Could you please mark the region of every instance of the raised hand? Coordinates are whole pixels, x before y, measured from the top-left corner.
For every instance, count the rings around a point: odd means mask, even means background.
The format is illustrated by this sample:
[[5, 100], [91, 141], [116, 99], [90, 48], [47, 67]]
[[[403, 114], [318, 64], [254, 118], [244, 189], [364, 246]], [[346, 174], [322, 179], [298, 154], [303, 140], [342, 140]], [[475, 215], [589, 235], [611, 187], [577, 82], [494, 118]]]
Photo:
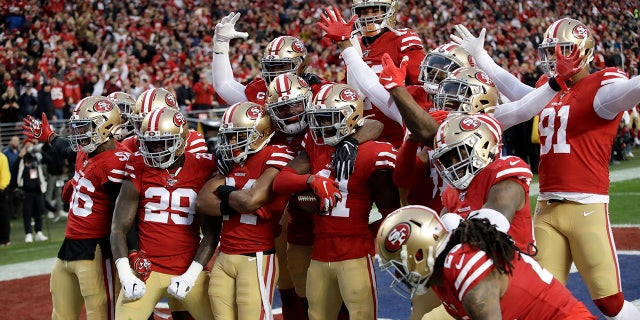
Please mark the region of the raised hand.
[[486, 32], [486, 28], [482, 29], [478, 37], [473, 36], [473, 35], [463, 24], [459, 24], [454, 26], [455, 29], [460, 36], [453, 34], [449, 36], [453, 41], [457, 43], [471, 55], [474, 56], [481, 54], [484, 49], [484, 44]]
[[404, 87], [405, 85], [406, 71], [409, 59], [408, 56], [404, 56], [401, 62], [399, 67], [396, 67], [394, 63], [389, 54], [385, 53], [382, 57], [382, 66], [383, 68], [379, 76], [379, 82], [388, 90], [392, 89], [399, 86]]
[[320, 210], [327, 212], [331, 210], [342, 198], [338, 183], [334, 180], [321, 176], [313, 175], [309, 184], [312, 190], [320, 200]]
[[351, 37], [351, 33], [353, 29], [353, 26], [358, 17], [354, 14], [349, 22], [345, 22], [340, 12], [339, 8], [335, 7], [329, 7], [320, 17], [321, 21], [317, 22], [317, 26], [326, 32], [324, 36], [334, 41], [343, 41], [347, 40]]
[[583, 69], [579, 66], [581, 62], [583, 57], [580, 49], [574, 44], [572, 47], [571, 53], [567, 56], [564, 55], [561, 48], [559, 44], [556, 44], [555, 52], [556, 52], [555, 78], [562, 90], [567, 90], [566, 81], [569, 80], [576, 74]]
[[351, 137], [346, 137], [336, 145], [336, 150], [333, 157], [332, 162], [334, 168], [336, 172], [336, 179], [339, 181], [343, 179], [347, 180], [353, 172], [356, 158], [358, 150], [358, 142], [355, 138]]
[[214, 37], [214, 52], [219, 53], [228, 53], [229, 49], [229, 44], [230, 40], [237, 38], [241, 38], [245, 39], [248, 37], [248, 33], [244, 32], [239, 32], [235, 30], [235, 24], [239, 19], [241, 14], [238, 12], [233, 12], [221, 19], [221, 21], [215, 26]]
[[42, 121], [36, 119], [29, 115], [23, 119], [23, 123], [22, 127], [24, 135], [28, 137], [45, 143], [49, 143], [55, 134], [52, 130], [49, 124], [46, 114], [43, 111], [42, 116]]

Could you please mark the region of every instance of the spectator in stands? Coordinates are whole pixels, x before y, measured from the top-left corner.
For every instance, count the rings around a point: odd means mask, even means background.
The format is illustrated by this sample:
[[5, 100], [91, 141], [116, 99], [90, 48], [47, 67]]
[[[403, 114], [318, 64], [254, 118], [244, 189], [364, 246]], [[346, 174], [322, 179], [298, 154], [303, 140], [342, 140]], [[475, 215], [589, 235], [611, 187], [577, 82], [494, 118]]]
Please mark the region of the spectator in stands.
[[192, 110], [208, 110], [213, 108], [213, 101], [215, 93], [213, 86], [209, 81], [205, 73], [198, 73], [194, 78], [195, 85], [193, 86], [193, 90], [195, 97], [194, 104], [193, 102]]
[[18, 170], [17, 161], [19, 158], [19, 152], [20, 140], [18, 136], [13, 136], [10, 138], [9, 145], [3, 150], [3, 154], [7, 157], [8, 161], [9, 169], [11, 173], [11, 179], [9, 185], [5, 190], [5, 194], [7, 198], [7, 209], [10, 213], [12, 218], [15, 219], [17, 218], [19, 214], [22, 200], [17, 197], [15, 192], [17, 185], [17, 168]]
[[18, 101], [19, 101], [19, 97], [15, 87], [13, 85], [9, 85], [6, 90], [0, 97], [0, 107], [1, 105], [0, 114], [0, 121], [4, 123], [11, 123], [19, 121], [19, 112], [20, 107]]
[[0, 154], [0, 247], [6, 246], [10, 245], [10, 235], [11, 223], [10, 212], [8, 209], [8, 201], [7, 192], [11, 177], [9, 166], [7, 158], [4, 154]]
[[50, 90], [53, 109], [54, 120], [60, 120], [64, 119], [64, 111], [66, 104], [64, 93], [64, 85], [57, 77], [52, 77], [50, 81], [51, 85], [51, 90]]
[[64, 160], [49, 144], [45, 144], [42, 148], [42, 164], [46, 164], [47, 182], [45, 196], [45, 200], [49, 202], [54, 209], [48, 217], [56, 220], [62, 217], [66, 217], [66, 212], [62, 210], [62, 203], [61, 190], [64, 183], [64, 168], [65, 164]]
[[[24, 191], [23, 216], [25, 235], [25, 243], [31, 243], [34, 241], [45, 241], [49, 238], [42, 233], [42, 215], [45, 211], [44, 202], [44, 193], [46, 190], [46, 181], [40, 160], [41, 156], [39, 151], [41, 147], [37, 147], [32, 140], [26, 140], [19, 154], [20, 159], [19, 161], [17, 177], [17, 186]], [[31, 223], [32, 219], [34, 220], [35, 236], [34, 237]]]
[[180, 83], [176, 90], [176, 99], [181, 111], [183, 113], [187, 110], [191, 109], [191, 106], [194, 100], [195, 94], [191, 85], [189, 79], [186, 75], [180, 75]]
[[50, 82], [43, 82], [41, 90], [38, 91], [37, 100], [37, 107], [36, 114], [40, 115], [44, 112], [49, 119], [53, 118], [54, 113], [54, 109], [52, 96], [51, 91], [52, 87]]
[[25, 84], [24, 92], [20, 96], [18, 101], [19, 105], [19, 117], [24, 118], [29, 115], [39, 118], [41, 114], [37, 113], [38, 103], [38, 91], [34, 87], [31, 81], [30, 81]]

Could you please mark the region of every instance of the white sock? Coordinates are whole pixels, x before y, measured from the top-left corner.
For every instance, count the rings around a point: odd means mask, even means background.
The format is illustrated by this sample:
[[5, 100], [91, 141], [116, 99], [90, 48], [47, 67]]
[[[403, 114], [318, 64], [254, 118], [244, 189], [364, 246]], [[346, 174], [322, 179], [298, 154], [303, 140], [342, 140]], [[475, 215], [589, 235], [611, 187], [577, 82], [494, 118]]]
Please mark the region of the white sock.
[[609, 317], [605, 316], [606, 319], [613, 320], [633, 320], [640, 319], [640, 310], [634, 306], [631, 302], [625, 300], [622, 308], [619, 313], [615, 316], [613, 317]]

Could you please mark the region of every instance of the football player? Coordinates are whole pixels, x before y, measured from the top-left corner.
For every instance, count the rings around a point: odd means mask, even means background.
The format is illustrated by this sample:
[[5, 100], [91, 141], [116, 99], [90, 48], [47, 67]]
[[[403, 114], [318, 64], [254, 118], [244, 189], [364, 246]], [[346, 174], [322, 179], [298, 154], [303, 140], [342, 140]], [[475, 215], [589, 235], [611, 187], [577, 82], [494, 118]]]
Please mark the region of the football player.
[[[625, 73], [615, 68], [607, 68], [590, 74], [589, 63], [594, 57], [595, 41], [591, 30], [582, 22], [569, 18], [562, 18], [552, 23], [546, 31], [538, 50], [540, 62], [545, 72], [539, 83], [554, 79], [561, 71], [561, 56], [572, 50], [580, 51], [579, 72], [567, 79], [566, 86], [539, 112], [540, 154], [539, 173], [540, 189], [534, 217], [534, 228], [538, 250], [536, 260], [553, 274], [561, 283], [566, 283], [572, 262], [576, 265], [586, 284], [592, 299], [602, 313], [610, 319], [640, 319], [640, 311], [624, 298], [621, 287], [618, 261], [609, 221], [608, 206], [609, 171], [608, 167], [613, 142], [622, 113], [640, 102], [640, 76], [629, 79]], [[474, 56], [479, 66], [486, 71], [502, 93], [511, 100], [516, 100], [534, 89], [521, 83], [507, 71], [498, 66], [483, 49], [485, 32], [484, 28], [476, 38], [463, 25], [458, 25], [452, 38]], [[513, 113], [522, 113], [527, 111], [520, 108]], [[592, 173], [585, 176], [584, 172]]]
[[268, 143], [274, 134], [271, 118], [263, 106], [250, 102], [242, 102], [233, 105], [226, 110], [222, 118], [218, 138], [220, 155], [233, 164], [227, 175], [215, 177], [207, 182], [197, 197], [197, 208], [205, 214], [224, 217], [219, 253], [212, 269], [209, 291], [214, 317], [224, 319], [273, 319], [271, 308], [274, 291], [278, 276], [278, 265], [275, 249], [275, 239], [281, 231], [280, 220], [289, 197], [275, 194], [271, 188], [273, 179], [294, 156], [294, 151], [286, 146]]
[[306, 294], [309, 304], [309, 319], [336, 319], [343, 301], [349, 311], [350, 319], [376, 319], [377, 303], [375, 289], [375, 273], [372, 263], [374, 251], [372, 238], [377, 224], [369, 225], [369, 216], [373, 202], [384, 216], [399, 206], [398, 195], [392, 180], [396, 152], [390, 144], [371, 141], [365, 142], [360, 145], [355, 162], [356, 169], [349, 178], [337, 181], [336, 174], [331, 165], [331, 158], [337, 144], [346, 137], [355, 133], [363, 123], [362, 99], [353, 88], [342, 84], [331, 84], [323, 87], [314, 98], [312, 107], [307, 110], [310, 133], [303, 142], [304, 149], [274, 180], [273, 191], [288, 195], [311, 188], [320, 202], [317, 214], [313, 214], [314, 239], [310, 265], [307, 273]]
[[114, 134], [114, 138], [119, 142], [122, 142], [126, 138], [130, 136], [134, 133], [132, 120], [131, 119], [132, 111], [137, 101], [130, 95], [124, 92], [113, 92], [106, 97], [113, 99], [120, 110], [121, 120], [120, 126]]
[[59, 137], [52, 130], [44, 113], [41, 122], [30, 117], [25, 118], [23, 127], [25, 135], [50, 144], [61, 157], [76, 153], [78, 160], [72, 182], [67, 189], [70, 206], [65, 236], [52, 271], [50, 284], [53, 306], [52, 319], [79, 319], [83, 304], [89, 319], [114, 319], [114, 283], [115, 275], [111, 266], [111, 248], [109, 244], [110, 225], [115, 201], [125, 176], [124, 167], [131, 153], [117, 149], [113, 135], [119, 126], [121, 118], [118, 106], [108, 97], [91, 96], [83, 99], [77, 104], [70, 119], [69, 130], [70, 134], [67, 138]]
[[[278, 254], [278, 260], [281, 265], [278, 287], [283, 303], [283, 316], [287, 319], [303, 319], [306, 315], [307, 304], [306, 297], [306, 276], [311, 254], [311, 247], [313, 243], [313, 223], [311, 217], [294, 206], [289, 206], [283, 220], [283, 233], [276, 241], [276, 247]], [[303, 149], [302, 144], [303, 138], [308, 132], [308, 123], [306, 117], [306, 110], [310, 108], [314, 94], [320, 91], [321, 86], [308, 84], [302, 77], [292, 73], [285, 73], [275, 77], [269, 86], [266, 107], [275, 130], [274, 138], [270, 141], [275, 144], [289, 145], [296, 153]], [[356, 156], [359, 143], [377, 138], [382, 130], [382, 126], [379, 122], [372, 120], [366, 120], [363, 125], [363, 129], [352, 136], [344, 139], [337, 147], [336, 154], [342, 155], [334, 157], [333, 164], [338, 176], [346, 179], [353, 170], [353, 160]], [[297, 297], [302, 297], [300, 305], [296, 305]], [[294, 259], [287, 259], [288, 254], [292, 255]]]
[[[213, 254], [219, 238], [221, 220], [215, 221], [201, 220], [195, 209], [196, 197], [201, 187], [217, 170], [212, 154], [184, 152], [189, 132], [186, 119], [177, 109], [164, 107], [154, 109], [143, 118], [139, 133], [140, 151], [132, 156], [126, 166], [127, 177], [117, 201], [111, 231], [111, 243], [122, 288], [116, 307], [117, 319], [148, 319], [160, 299], [165, 298], [182, 300], [183, 305], [195, 319], [213, 319], [207, 291], [209, 279], [203, 269]], [[136, 220], [137, 224], [140, 250], [146, 252], [146, 257], [151, 264], [150, 273], [141, 278], [130, 266], [125, 235]], [[202, 240], [200, 234], [201, 226], [203, 234]]]
[[527, 254], [521, 252], [508, 235], [500, 231], [487, 219], [470, 219], [462, 221], [456, 229], [449, 231], [433, 209], [421, 206], [407, 206], [393, 212], [384, 220], [378, 232], [377, 247], [383, 266], [395, 279], [392, 286], [408, 286], [412, 293], [432, 287], [450, 314], [458, 319], [595, 319], [584, 305], [573, 296], [571, 292]]

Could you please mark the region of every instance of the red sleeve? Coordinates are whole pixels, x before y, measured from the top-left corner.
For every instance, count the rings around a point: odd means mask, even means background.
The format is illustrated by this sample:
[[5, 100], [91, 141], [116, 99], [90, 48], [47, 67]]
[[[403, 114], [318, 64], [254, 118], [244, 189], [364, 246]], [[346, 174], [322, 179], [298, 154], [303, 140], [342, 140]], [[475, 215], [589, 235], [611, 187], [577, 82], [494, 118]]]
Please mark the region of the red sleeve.
[[414, 168], [422, 161], [415, 155], [419, 146], [419, 142], [407, 140], [403, 144], [399, 149], [396, 161], [396, 166], [393, 175], [393, 180], [397, 187], [408, 189], [411, 187], [413, 179], [409, 178], [413, 176]]
[[275, 193], [286, 194], [291, 194], [305, 190], [309, 188], [307, 181], [310, 175], [311, 174], [306, 174], [302, 175], [298, 174], [294, 169], [288, 167], [284, 167], [276, 176], [272, 184], [272, 189]]
[[408, 84], [418, 85], [422, 84], [418, 80], [419, 75], [420, 71], [420, 65], [424, 59], [425, 55], [423, 51], [422, 46], [417, 46], [410, 48], [403, 52], [404, 55], [409, 57], [409, 60], [407, 68], [406, 80], [408, 81]]
[[70, 203], [73, 191], [73, 179], [71, 179], [66, 182], [63, 188], [61, 196], [64, 203]]

